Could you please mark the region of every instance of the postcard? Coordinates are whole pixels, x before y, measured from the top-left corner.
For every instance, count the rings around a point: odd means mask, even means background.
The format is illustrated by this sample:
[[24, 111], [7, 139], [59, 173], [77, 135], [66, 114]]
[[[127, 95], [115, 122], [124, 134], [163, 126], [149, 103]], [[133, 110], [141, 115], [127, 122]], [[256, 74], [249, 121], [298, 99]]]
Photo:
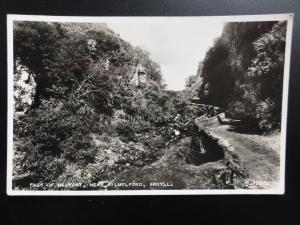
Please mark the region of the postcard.
[[268, 15], [185, 17], [100, 17], [7, 15], [8, 66], [7, 195], [155, 195], [284, 194], [285, 176], [286, 133], [290, 58], [293, 14], [274, 14]]

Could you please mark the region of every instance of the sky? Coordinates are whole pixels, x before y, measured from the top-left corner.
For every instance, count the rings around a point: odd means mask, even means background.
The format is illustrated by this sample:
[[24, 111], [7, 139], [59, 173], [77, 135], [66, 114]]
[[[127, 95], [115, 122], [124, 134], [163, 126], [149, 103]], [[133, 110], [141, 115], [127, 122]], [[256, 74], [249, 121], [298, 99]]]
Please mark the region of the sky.
[[143, 21], [139, 20], [131, 21], [113, 21], [106, 22], [107, 26], [115, 32], [119, 34], [122, 39], [130, 43], [134, 46], [138, 46], [148, 51], [151, 59], [160, 64], [164, 81], [167, 85], [167, 89], [172, 90], [183, 90], [185, 85], [186, 78], [191, 75], [195, 75], [196, 73], [199, 62], [203, 60], [207, 51], [213, 44], [215, 39], [221, 35], [224, 24], [220, 21], [203, 21], [195, 19], [195, 20], [171, 20], [158, 20], [150, 21], [152, 20]]

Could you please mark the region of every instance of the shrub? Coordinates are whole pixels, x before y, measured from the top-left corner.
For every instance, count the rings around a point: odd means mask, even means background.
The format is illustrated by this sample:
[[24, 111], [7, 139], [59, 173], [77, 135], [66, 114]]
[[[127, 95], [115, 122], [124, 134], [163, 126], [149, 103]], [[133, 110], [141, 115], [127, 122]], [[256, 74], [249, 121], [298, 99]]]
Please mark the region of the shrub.
[[95, 158], [97, 151], [96, 147], [92, 145], [92, 138], [87, 135], [83, 136], [80, 134], [74, 134], [72, 137], [64, 141], [60, 144], [61, 149], [63, 149], [63, 154], [65, 158], [66, 159], [72, 162], [76, 162], [80, 165], [86, 165], [93, 162]]
[[275, 105], [274, 101], [269, 98], [265, 100], [258, 103], [256, 110], [256, 118], [257, 118], [259, 122], [258, 123], [259, 129], [262, 131], [269, 132], [276, 129], [280, 128], [280, 116], [279, 118], [274, 116], [274, 111]]

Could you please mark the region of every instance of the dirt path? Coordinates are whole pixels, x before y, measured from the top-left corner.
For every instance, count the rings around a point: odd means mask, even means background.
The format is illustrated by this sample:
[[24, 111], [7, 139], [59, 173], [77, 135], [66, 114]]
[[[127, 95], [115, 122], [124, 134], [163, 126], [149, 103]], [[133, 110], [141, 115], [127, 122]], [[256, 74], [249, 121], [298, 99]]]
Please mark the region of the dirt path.
[[[252, 180], [256, 182], [252, 184], [252, 188], [274, 188], [278, 185], [279, 181], [279, 168], [280, 162], [279, 151], [279, 142], [280, 136], [279, 134], [268, 137], [263, 136], [259, 135], [247, 134], [239, 133], [231, 129], [231, 125], [218, 125], [208, 128], [211, 130], [217, 135], [224, 139], [228, 140], [230, 144], [234, 147], [235, 151], [240, 157], [245, 167], [248, 171]], [[278, 143], [277, 146], [273, 143]]]

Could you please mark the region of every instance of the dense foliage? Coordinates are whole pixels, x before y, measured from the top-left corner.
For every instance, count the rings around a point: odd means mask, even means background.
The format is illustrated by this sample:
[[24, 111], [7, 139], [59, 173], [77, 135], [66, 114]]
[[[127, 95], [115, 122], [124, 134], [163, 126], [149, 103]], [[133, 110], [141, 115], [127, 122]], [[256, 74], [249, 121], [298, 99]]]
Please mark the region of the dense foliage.
[[[172, 129], [162, 125], [167, 123], [168, 117], [172, 117], [176, 112], [166, 112], [168, 96], [165, 92], [159, 65], [151, 60], [148, 53], [140, 48], [134, 48], [102, 24], [33, 22], [15, 22], [14, 29], [15, 91], [15, 109], [14, 128], [15, 139], [14, 176], [14, 184], [16, 188], [30, 188], [29, 183], [50, 182], [79, 182], [88, 183], [113, 179], [114, 174], [130, 167], [142, 166], [153, 161], [162, 152], [157, 150], [163, 148], [173, 136]], [[135, 76], [139, 78], [141, 67], [147, 82], [132, 83]], [[47, 189], [51, 188], [36, 185], [38, 189]]]
[[[269, 131], [280, 128], [283, 69], [286, 26], [286, 22], [242, 23], [229, 23], [225, 26], [222, 36], [216, 40], [214, 46], [208, 51], [204, 60], [199, 63], [197, 74], [187, 79], [186, 90], [181, 92], [166, 91], [159, 65], [151, 59], [149, 53], [141, 48], [132, 46], [123, 40], [104, 24], [38, 22], [14, 22], [14, 140], [13, 185], [15, 189], [85, 189], [87, 186], [58, 186], [54, 184], [70, 184], [81, 183], [85, 185], [113, 180], [122, 171], [149, 165], [158, 159], [170, 145], [183, 136], [190, 136], [194, 128], [194, 119], [205, 114], [210, 118], [220, 112], [220, 107], [227, 110], [233, 117], [251, 119], [260, 130]], [[191, 103], [191, 99], [198, 99], [206, 105]], [[87, 189], [105, 188], [101, 185]]]
[[251, 121], [258, 130], [267, 132], [280, 128], [283, 78], [283, 71], [285, 47], [286, 22], [251, 22], [229, 23], [225, 25], [222, 36], [216, 40], [214, 46], [208, 51], [204, 60], [199, 66], [197, 75], [194, 80], [200, 82], [197, 86], [198, 95], [202, 103], [215, 105], [226, 109], [232, 117], [238, 118]]

